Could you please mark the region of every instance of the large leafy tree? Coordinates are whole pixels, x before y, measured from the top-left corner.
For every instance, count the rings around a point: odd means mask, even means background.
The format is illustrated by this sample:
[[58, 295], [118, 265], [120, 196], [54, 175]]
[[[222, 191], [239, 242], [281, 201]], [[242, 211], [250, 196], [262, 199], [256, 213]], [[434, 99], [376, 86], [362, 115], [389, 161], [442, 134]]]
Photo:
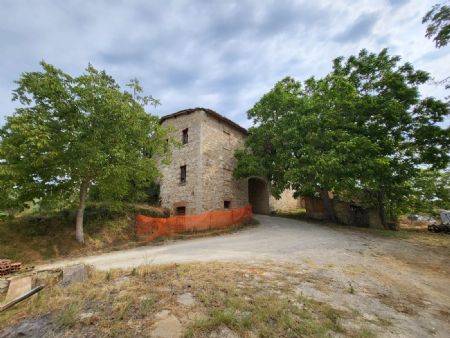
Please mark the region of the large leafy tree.
[[[427, 24], [426, 37], [431, 39], [432, 38], [435, 43], [436, 48], [440, 48], [446, 46], [450, 40], [450, 2], [447, 1], [447, 4], [443, 3], [434, 5], [431, 10], [429, 10], [423, 18], [422, 23]], [[450, 89], [450, 77], [447, 77], [437, 83], [440, 84], [444, 84], [446, 89]]]
[[414, 213], [424, 213], [434, 215], [441, 209], [450, 210], [450, 172], [443, 170], [420, 170], [411, 183], [411, 195], [409, 199], [403, 201], [402, 209]]
[[422, 98], [418, 87], [430, 80], [429, 73], [414, 69], [410, 63], [401, 64], [399, 56], [389, 56], [386, 49], [377, 54], [369, 53], [363, 49], [357, 57], [353, 56], [345, 60], [341, 58], [335, 60], [333, 74], [345, 78], [353, 85], [357, 92], [352, 112], [352, 119], [355, 126], [354, 132], [368, 147], [358, 154], [360, 171], [355, 173], [358, 184], [355, 189], [349, 189], [355, 193], [359, 191], [362, 195], [363, 199], [379, 207], [382, 219], [385, 224], [385, 206], [393, 217], [398, 213], [401, 202], [411, 194], [409, 183], [418, 175], [420, 168], [426, 167], [434, 170], [446, 168], [449, 160], [450, 142], [449, 128], [443, 128], [439, 125], [449, 113], [448, 104], [431, 97]]
[[421, 23], [427, 24], [426, 35], [427, 38], [432, 38], [437, 48], [443, 47], [447, 45], [450, 39], [450, 6], [447, 1], [447, 4], [443, 3], [434, 5], [431, 10], [429, 10], [423, 18]]
[[410, 64], [400, 64], [400, 58], [388, 56], [387, 49], [376, 55], [362, 49], [359, 55], [335, 60], [332, 72], [322, 79], [309, 79], [303, 84], [288, 78], [281, 81], [248, 112], [248, 116], [256, 122], [257, 126], [251, 129], [247, 149], [237, 153], [238, 164], [235, 175], [239, 177], [258, 174], [265, 175], [274, 183], [274, 194], [279, 194], [285, 187], [291, 187], [299, 194], [312, 194], [320, 191], [330, 218], [335, 218], [326, 191], [332, 191], [344, 199], [357, 199], [365, 204], [378, 207], [382, 221], [386, 225], [386, 207], [392, 216], [399, 212], [401, 201], [411, 193], [411, 181], [417, 176], [421, 166], [438, 169], [446, 168], [449, 158], [449, 130], [441, 128], [439, 124], [448, 113], [448, 105], [432, 98], [421, 98], [418, 88], [430, 78], [427, 73], [414, 70]]
[[44, 207], [57, 208], [68, 203], [76, 203], [78, 207], [76, 222], [76, 237], [79, 242], [84, 242], [83, 223], [84, 211], [90, 188], [95, 186], [97, 193], [105, 198], [119, 198], [129, 193], [131, 189], [150, 184], [158, 175], [154, 155], [163, 153], [164, 140], [166, 131], [160, 126], [158, 118], [145, 112], [143, 104], [154, 102], [152, 97], [138, 96], [141, 89], [138, 82], [134, 80], [130, 83], [133, 94], [121, 90], [113, 78], [103, 71], [99, 71], [90, 65], [81, 76], [73, 77], [45, 62], [41, 62], [42, 71], [32, 72], [22, 74], [13, 93], [13, 100], [19, 101], [22, 105], [13, 116], [7, 118], [6, 124], [0, 131], [0, 183], [3, 191], [8, 191], [8, 198], [1, 201], [7, 205], [23, 203], [27, 201], [38, 201]]

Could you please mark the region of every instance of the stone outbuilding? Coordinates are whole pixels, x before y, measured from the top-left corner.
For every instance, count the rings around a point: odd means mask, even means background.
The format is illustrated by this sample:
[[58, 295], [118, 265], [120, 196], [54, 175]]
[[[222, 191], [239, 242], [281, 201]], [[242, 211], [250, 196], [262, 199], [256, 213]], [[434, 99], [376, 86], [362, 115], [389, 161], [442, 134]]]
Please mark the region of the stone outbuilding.
[[160, 194], [162, 206], [171, 210], [175, 214], [194, 214], [212, 210], [220, 210], [241, 207], [251, 203], [254, 213], [266, 214], [273, 210], [294, 208], [299, 206], [299, 200], [292, 198], [292, 192], [286, 190], [278, 201], [270, 194], [270, 183], [263, 177], [254, 177], [236, 180], [233, 176], [233, 172], [236, 162], [234, 155], [235, 150], [244, 147], [247, 130], [229, 119], [212, 110], [203, 108], [194, 108], [179, 111], [161, 118], [161, 124], [171, 128], [171, 136], [180, 142], [180, 146], [172, 146], [166, 151], [170, 151], [170, 164], [160, 164], [159, 168], [162, 174], [162, 178], [160, 182]]

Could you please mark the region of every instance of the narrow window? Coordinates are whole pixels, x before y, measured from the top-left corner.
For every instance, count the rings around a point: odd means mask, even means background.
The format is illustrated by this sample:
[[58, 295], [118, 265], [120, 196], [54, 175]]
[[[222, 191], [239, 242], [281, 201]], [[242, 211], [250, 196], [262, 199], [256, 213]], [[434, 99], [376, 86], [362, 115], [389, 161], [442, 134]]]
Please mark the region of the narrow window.
[[167, 153], [169, 150], [169, 139], [165, 139], [164, 148], [164, 153]]
[[186, 165], [180, 167], [180, 183], [186, 183]]
[[224, 203], [224, 209], [230, 209], [231, 205], [231, 201], [225, 200]]
[[179, 206], [181, 207], [177, 207], [176, 210], [176, 215], [185, 215], [186, 213], [186, 207], [184, 206]]
[[223, 148], [226, 150], [230, 150], [231, 148], [231, 146], [230, 133], [224, 130], [223, 131], [224, 139]]
[[187, 144], [188, 142], [188, 128], [187, 128], [183, 130], [182, 133], [182, 142], [183, 144]]

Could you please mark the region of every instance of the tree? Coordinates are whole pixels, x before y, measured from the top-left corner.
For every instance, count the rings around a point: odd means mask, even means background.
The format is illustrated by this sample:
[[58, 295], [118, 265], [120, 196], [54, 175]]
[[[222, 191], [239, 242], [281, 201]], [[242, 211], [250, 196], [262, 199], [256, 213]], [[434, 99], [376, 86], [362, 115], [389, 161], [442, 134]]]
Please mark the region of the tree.
[[334, 60], [333, 71], [322, 79], [309, 79], [302, 84], [291, 79], [283, 79], [248, 112], [248, 116], [256, 122], [257, 126], [249, 130], [248, 148], [237, 153], [238, 164], [235, 173], [237, 177], [244, 176], [253, 170], [267, 176], [274, 184], [276, 194], [288, 187], [294, 188], [297, 195], [320, 193], [330, 219], [335, 218], [326, 191], [333, 191], [339, 198], [356, 200], [366, 205], [378, 208], [383, 224], [387, 226], [387, 214], [394, 218], [400, 212], [401, 202], [411, 194], [411, 184], [422, 167], [438, 170], [446, 167], [449, 161], [450, 141], [449, 128], [445, 129], [439, 125], [449, 113], [448, 105], [433, 98], [421, 98], [418, 87], [430, 78], [426, 72], [415, 70], [409, 63], [401, 64], [398, 56], [390, 57], [386, 49], [377, 54], [362, 50], [358, 55]]
[[[9, 201], [18, 204], [38, 199], [42, 206], [55, 209], [69, 203], [78, 203], [78, 209], [76, 219], [76, 237], [79, 242], [84, 243], [83, 221], [84, 211], [90, 188], [94, 186], [99, 194], [105, 198], [112, 196], [118, 198], [128, 193], [133, 186], [149, 185], [158, 175], [154, 155], [162, 154], [166, 132], [160, 125], [158, 117], [146, 114], [143, 105], [151, 100], [147, 97], [141, 98], [140, 102], [134, 99], [132, 94], [122, 91], [114, 79], [103, 71], [98, 71], [90, 64], [81, 76], [73, 77], [45, 62], [41, 62], [42, 71], [23, 73], [17, 83], [18, 87], [13, 92], [13, 99], [18, 101], [24, 106], [17, 109], [15, 114], [7, 118], [6, 124], [0, 131], [0, 161], [1, 165], [0, 184], [11, 192]], [[132, 82], [131, 87], [135, 92], [135, 97], [141, 90], [138, 82]]]
[[443, 47], [447, 45], [450, 39], [450, 6], [443, 4], [435, 4], [426, 14], [423, 18], [422, 21], [423, 24], [427, 23], [428, 25], [426, 31], [426, 37], [431, 39], [432, 37], [437, 48]]
[[441, 170], [420, 170], [418, 174], [411, 183], [411, 196], [406, 202], [405, 200], [402, 209], [408, 212], [415, 213], [423, 213], [433, 215], [437, 214], [437, 211], [444, 209], [445, 210], [450, 210], [450, 172]]
[[[426, 13], [422, 20], [422, 23], [428, 23], [426, 34], [426, 38], [433, 38], [436, 47], [439, 48], [443, 47], [447, 45], [450, 39], [450, 6], [442, 4], [437, 4], [432, 7], [432, 9]], [[447, 77], [441, 80], [436, 83], [440, 85], [445, 85], [445, 89], [450, 89], [450, 77]]]

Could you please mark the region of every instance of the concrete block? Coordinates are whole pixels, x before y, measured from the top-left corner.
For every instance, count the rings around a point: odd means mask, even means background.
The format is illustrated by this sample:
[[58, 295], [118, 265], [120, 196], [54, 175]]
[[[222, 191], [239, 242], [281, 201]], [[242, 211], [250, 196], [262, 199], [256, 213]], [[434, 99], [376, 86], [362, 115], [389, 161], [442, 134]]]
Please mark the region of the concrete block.
[[31, 290], [32, 286], [32, 280], [31, 276], [25, 276], [27, 277], [15, 278], [10, 280], [8, 290], [5, 301], [6, 303], [22, 295]]
[[83, 282], [87, 279], [87, 273], [86, 268], [84, 264], [78, 264], [76, 265], [69, 266], [63, 268], [63, 277], [62, 284], [65, 288], [66, 287], [74, 283]]

